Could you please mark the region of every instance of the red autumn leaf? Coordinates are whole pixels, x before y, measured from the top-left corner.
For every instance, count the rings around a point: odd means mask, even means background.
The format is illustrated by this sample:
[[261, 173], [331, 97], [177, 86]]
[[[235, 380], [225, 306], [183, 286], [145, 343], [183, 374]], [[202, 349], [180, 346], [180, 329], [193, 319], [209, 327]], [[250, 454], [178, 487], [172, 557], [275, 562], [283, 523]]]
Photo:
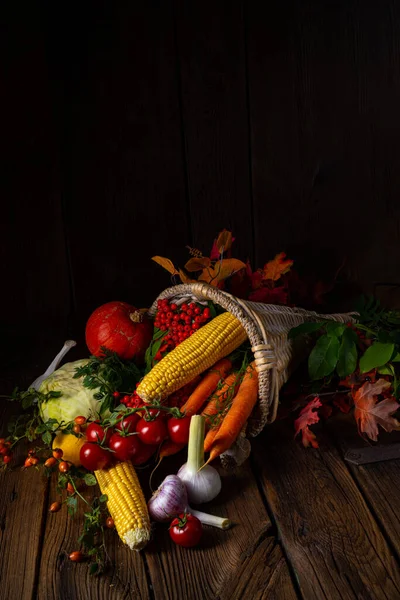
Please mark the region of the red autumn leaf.
[[380, 378], [376, 383], [365, 382], [353, 395], [355, 406], [355, 410], [354, 414], [358, 427], [360, 433], [365, 433], [371, 440], [376, 441], [379, 432], [378, 424], [386, 431], [390, 432], [395, 429], [400, 429], [400, 423], [392, 416], [400, 407], [399, 403], [393, 398], [387, 398], [378, 402], [378, 396], [390, 387], [391, 383]]
[[217, 244], [217, 240], [214, 240], [214, 242], [211, 250], [210, 257], [211, 260], [218, 260], [220, 255], [219, 250]]
[[323, 405], [318, 397], [314, 397], [301, 411], [298, 418], [294, 421], [295, 434], [295, 438], [300, 431], [302, 435], [302, 443], [306, 448], [310, 445], [314, 448], [318, 448], [318, 443], [314, 434], [309, 428], [309, 425], [316, 424], [319, 420], [319, 416], [317, 410]]
[[262, 284], [263, 280], [263, 273], [261, 270], [257, 270], [251, 274], [251, 286], [252, 290], [256, 290], [260, 288]]
[[265, 287], [261, 287], [253, 292], [249, 295], [249, 300], [254, 302], [258, 302], [270, 304], [281, 304], [286, 305], [288, 301], [288, 296], [287, 292], [284, 287], [279, 287], [271, 289]]
[[342, 412], [346, 414], [350, 412], [353, 402], [352, 403], [351, 395], [348, 393], [344, 394], [341, 394], [337, 396], [333, 399], [333, 404]]
[[367, 379], [370, 382], [374, 383], [376, 379], [376, 371], [375, 369], [367, 373], [360, 374], [359, 369], [339, 382], [340, 386], [349, 388], [354, 390], [354, 387], [358, 387], [362, 385]]
[[265, 264], [263, 272], [263, 279], [268, 280], [277, 281], [281, 276], [289, 271], [293, 264], [293, 260], [286, 259], [286, 254], [282, 252], [277, 254], [274, 259]]

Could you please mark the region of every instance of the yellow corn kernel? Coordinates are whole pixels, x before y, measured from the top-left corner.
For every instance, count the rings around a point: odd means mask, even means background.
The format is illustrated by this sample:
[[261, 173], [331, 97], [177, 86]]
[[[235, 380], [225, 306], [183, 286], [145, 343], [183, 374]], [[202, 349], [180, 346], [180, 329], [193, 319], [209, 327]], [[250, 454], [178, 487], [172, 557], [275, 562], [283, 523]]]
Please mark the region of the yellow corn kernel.
[[143, 379], [137, 389], [138, 396], [147, 403], [156, 400], [162, 400], [191, 381], [197, 376], [213, 365], [220, 359], [231, 353], [243, 343], [247, 336], [245, 329], [237, 318], [229, 312], [225, 312], [213, 319], [167, 354]]
[[108, 496], [107, 506], [121, 540], [134, 550], [139, 550], [147, 544], [150, 538], [150, 521], [146, 503], [135, 469], [130, 461], [116, 463], [112, 468], [94, 471], [102, 493]]

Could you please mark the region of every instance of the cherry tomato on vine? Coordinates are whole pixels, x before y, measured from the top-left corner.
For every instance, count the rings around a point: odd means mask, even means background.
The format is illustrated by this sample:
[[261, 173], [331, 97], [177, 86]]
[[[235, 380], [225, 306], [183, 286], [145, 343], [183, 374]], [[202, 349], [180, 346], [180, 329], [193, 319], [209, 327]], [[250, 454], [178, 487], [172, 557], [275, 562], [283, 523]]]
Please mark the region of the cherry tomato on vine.
[[74, 418], [74, 423], [77, 425], [84, 425], [86, 422], [86, 417], [82, 416], [78, 416]]
[[168, 433], [166, 425], [163, 420], [157, 418], [153, 420], [148, 421], [142, 417], [137, 424], [136, 429], [139, 435], [140, 440], [145, 444], [152, 445], [158, 445], [167, 437]]
[[185, 416], [187, 417], [177, 418], [173, 417], [169, 419], [167, 424], [169, 437], [174, 443], [179, 444], [187, 444], [189, 439], [189, 430], [190, 426], [191, 416]]
[[141, 443], [138, 438], [138, 435], [133, 435], [123, 436], [118, 433], [112, 434], [109, 444], [110, 450], [112, 450], [116, 459], [120, 461], [127, 461], [133, 459], [140, 449]]
[[113, 432], [109, 428], [106, 433], [105, 429], [97, 422], [92, 422], [87, 426], [86, 431], [86, 438], [88, 442], [90, 442], [102, 444], [104, 442], [107, 446]]
[[129, 415], [122, 420], [116, 425], [116, 429], [121, 430], [123, 430], [128, 433], [132, 433], [135, 432], [137, 423], [140, 419], [140, 416], [136, 413], [132, 413], [134, 414]]
[[8, 454], [4, 456], [3, 455], [3, 460], [4, 464], [6, 464], [10, 463], [13, 457], [12, 453], [10, 453]]
[[184, 547], [192, 547], [198, 544], [202, 535], [202, 525], [199, 519], [189, 513], [183, 514], [173, 520], [170, 526], [169, 531], [170, 537], [175, 543]]
[[63, 454], [63, 450], [59, 448], [55, 448], [53, 451], [53, 457], [58, 460], [62, 458]]
[[138, 452], [132, 459], [133, 465], [140, 465], [145, 463], [156, 453], [158, 449], [158, 445], [149, 445], [140, 443], [140, 447]]
[[103, 469], [110, 465], [112, 461], [112, 457], [111, 453], [99, 445], [95, 443], [86, 443], [81, 446], [80, 452], [80, 461], [83, 467], [91, 471]]

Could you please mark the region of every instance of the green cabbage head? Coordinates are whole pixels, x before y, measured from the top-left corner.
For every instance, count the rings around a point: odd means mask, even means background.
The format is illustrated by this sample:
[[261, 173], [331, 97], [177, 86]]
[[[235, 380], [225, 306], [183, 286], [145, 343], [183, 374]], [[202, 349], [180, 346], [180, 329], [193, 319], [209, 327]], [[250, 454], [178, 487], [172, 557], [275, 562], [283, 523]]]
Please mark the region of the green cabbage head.
[[46, 402], [42, 402], [40, 406], [40, 415], [44, 422], [50, 419], [55, 419], [59, 422], [63, 421], [66, 422], [73, 420], [76, 416], [80, 416], [95, 418], [100, 411], [101, 401], [94, 398], [94, 396], [100, 389], [89, 389], [83, 386], [83, 377], [74, 379], [76, 369], [83, 366], [88, 363], [88, 359], [83, 359], [67, 363], [55, 371], [43, 381], [39, 388], [39, 392], [46, 393], [53, 391], [61, 392], [61, 396], [56, 398], [51, 398]]

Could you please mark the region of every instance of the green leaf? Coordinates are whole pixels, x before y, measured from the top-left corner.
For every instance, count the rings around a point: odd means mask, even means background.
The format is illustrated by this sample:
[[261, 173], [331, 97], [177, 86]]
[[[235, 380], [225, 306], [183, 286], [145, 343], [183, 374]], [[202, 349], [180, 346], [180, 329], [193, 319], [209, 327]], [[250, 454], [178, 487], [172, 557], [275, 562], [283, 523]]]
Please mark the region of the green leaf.
[[391, 362], [400, 362], [400, 352], [397, 351], [394, 356], [394, 357], [391, 358]]
[[76, 496], [67, 496], [66, 501], [68, 512], [69, 514], [73, 516], [76, 514], [77, 510], [78, 501]]
[[38, 425], [38, 427], [36, 429], [36, 433], [39, 434], [43, 433], [43, 432], [47, 431], [47, 424], [41, 423], [43, 424]]
[[360, 369], [361, 373], [365, 373], [382, 366], [389, 362], [394, 352], [395, 347], [393, 343], [387, 343], [375, 342], [368, 348], [364, 354], [360, 359]]
[[99, 502], [104, 503], [108, 501], [108, 496], [106, 494], [102, 494], [99, 498]]
[[344, 332], [347, 328], [345, 324], [333, 321], [331, 321], [327, 323], [325, 328], [328, 335], [333, 336], [340, 338], [343, 334]]
[[289, 331], [288, 338], [292, 339], [300, 335], [309, 334], [317, 331], [322, 328], [326, 324], [323, 322], [305, 322], [296, 327], [293, 328]]
[[314, 381], [322, 378], [331, 374], [334, 370], [338, 361], [339, 351], [339, 341], [337, 337], [325, 335], [319, 338], [309, 357], [308, 364], [309, 372], [311, 380]]
[[89, 473], [87, 473], [84, 478], [84, 481], [87, 486], [93, 486], [97, 484], [97, 482], [96, 478], [93, 474]]
[[377, 369], [378, 373], [384, 375], [388, 375], [393, 376], [394, 374], [394, 370], [393, 366], [389, 363], [387, 364], [382, 366]]
[[337, 369], [338, 375], [343, 378], [351, 374], [355, 371], [357, 364], [357, 348], [352, 335], [350, 334], [354, 333], [352, 329], [347, 328], [344, 332], [339, 350], [339, 354], [338, 358]]
[[52, 441], [52, 435], [50, 431], [45, 431], [47, 432], [43, 433], [42, 438], [43, 442], [47, 445], [50, 446]]

